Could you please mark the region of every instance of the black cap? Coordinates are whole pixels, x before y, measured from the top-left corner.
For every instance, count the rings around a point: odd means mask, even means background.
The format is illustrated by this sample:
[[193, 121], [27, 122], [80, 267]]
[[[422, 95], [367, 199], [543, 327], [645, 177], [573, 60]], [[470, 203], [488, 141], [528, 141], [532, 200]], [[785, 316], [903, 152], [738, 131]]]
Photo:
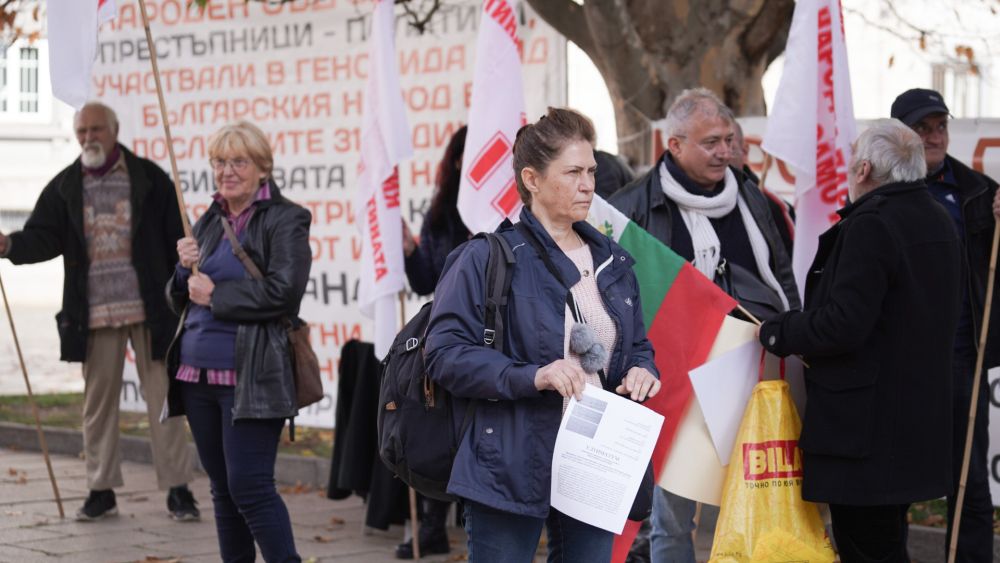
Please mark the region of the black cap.
[[934, 90], [917, 88], [905, 91], [896, 98], [891, 107], [891, 117], [898, 119], [908, 126], [913, 125], [928, 115], [936, 113], [950, 114], [941, 94]]

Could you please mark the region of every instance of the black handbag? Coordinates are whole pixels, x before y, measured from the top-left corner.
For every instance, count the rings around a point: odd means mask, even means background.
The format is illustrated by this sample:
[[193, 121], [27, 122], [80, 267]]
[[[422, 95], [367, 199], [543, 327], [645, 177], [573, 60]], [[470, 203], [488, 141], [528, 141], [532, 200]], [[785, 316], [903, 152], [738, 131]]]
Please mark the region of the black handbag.
[[723, 258], [716, 269], [714, 283], [734, 299], [749, 312], [761, 321], [772, 319], [784, 310], [780, 296], [756, 274], [737, 264], [731, 263]]

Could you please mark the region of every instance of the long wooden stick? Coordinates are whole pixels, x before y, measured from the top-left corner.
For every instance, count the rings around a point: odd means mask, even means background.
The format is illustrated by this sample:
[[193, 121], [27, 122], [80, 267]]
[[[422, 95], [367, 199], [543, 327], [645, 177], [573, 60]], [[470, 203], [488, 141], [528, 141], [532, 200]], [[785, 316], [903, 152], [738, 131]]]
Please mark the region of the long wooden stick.
[[[151, 63], [158, 99], [161, 116], [169, 158], [175, 191], [185, 236], [192, 237], [192, 229], [188, 218], [187, 210], [180, 185], [178, 168], [175, 154], [172, 143], [172, 137], [168, 121], [166, 105], [159, 71], [157, 53], [151, 30], [144, 0], [139, 0], [139, 5], [144, 28], [149, 49]], [[194, 264], [192, 268], [193, 273], [198, 273], [198, 265]]]
[[411, 521], [412, 539], [411, 538], [414, 560], [417, 560], [421, 558], [419, 542], [419, 532], [417, 516], [417, 494], [412, 485], [409, 489], [410, 519]]
[[737, 303], [737, 310], [743, 314], [752, 322], [758, 326], [762, 326], [762, 322], [758, 319], [741, 305], [742, 304]]
[[978, 350], [969, 408], [969, 412], [962, 466], [956, 500], [953, 522], [949, 523], [951, 530], [948, 563], [954, 563], [956, 557], [961, 518], [970, 462], [975, 422], [978, 408], [978, 397], [989, 326], [995, 278], [998, 249], [1000, 245], [1000, 221], [995, 226], [989, 267], [984, 309], [981, 326]]
[[40, 445], [52, 487], [60, 518], [65, 518], [64, 510], [51, 462], [44, 433], [41, 426], [38, 408], [33, 395], [28, 374], [16, 330], [4, 285], [0, 276], [0, 291], [2, 295], [5, 308], [26, 387], [28, 399], [31, 406]]
[[[411, 540], [414, 560], [419, 560], [421, 557], [419, 543], [419, 530], [417, 514], [417, 492], [412, 486], [408, 488], [410, 511], [410, 516], [412, 536]], [[404, 326], [406, 322], [405, 309], [405, 289], [398, 293], [399, 305], [400, 328]]]

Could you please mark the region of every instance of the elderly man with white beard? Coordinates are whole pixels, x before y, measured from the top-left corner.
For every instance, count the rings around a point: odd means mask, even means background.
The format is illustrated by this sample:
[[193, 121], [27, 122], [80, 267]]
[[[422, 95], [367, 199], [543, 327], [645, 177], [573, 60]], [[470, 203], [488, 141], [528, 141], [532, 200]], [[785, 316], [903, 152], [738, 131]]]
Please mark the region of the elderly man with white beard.
[[160, 489], [168, 491], [167, 506], [170, 517], [179, 521], [197, 521], [201, 516], [187, 485], [193, 477], [191, 460], [184, 433], [183, 421], [175, 417], [162, 424], [159, 418], [169, 383], [163, 357], [179, 322], [167, 306], [164, 290], [177, 262], [176, 241], [184, 236], [172, 183], [165, 172], [149, 160], [137, 156], [117, 142], [118, 122], [113, 110], [98, 102], [87, 103], [74, 117], [75, 132], [82, 149], [81, 156], [55, 176], [43, 190], [23, 230], [6, 236], [0, 233], [0, 255], [15, 264], [37, 263], [62, 256], [65, 271], [62, 310], [55, 316], [61, 343], [61, 361], [81, 362], [84, 381], [83, 434], [89, 496], [77, 513], [77, 520], [90, 521], [118, 514], [113, 488], [123, 486], [119, 448], [119, 407], [126, 343], [131, 340], [144, 398], [147, 404], [154, 465]]

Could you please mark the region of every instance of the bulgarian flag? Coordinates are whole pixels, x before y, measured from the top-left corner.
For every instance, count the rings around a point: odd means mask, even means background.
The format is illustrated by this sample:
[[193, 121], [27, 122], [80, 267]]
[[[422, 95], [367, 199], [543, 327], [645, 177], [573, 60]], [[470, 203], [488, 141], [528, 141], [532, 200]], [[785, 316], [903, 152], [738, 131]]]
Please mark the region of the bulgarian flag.
[[[687, 373], [706, 361], [726, 316], [736, 305], [735, 301], [689, 263], [600, 197], [594, 196], [588, 221], [627, 250], [636, 260], [634, 270], [638, 280], [647, 335], [654, 348], [656, 365], [660, 373], [661, 391], [643, 405], [666, 417], [652, 457], [655, 480], [658, 481], [678, 429], [695, 396]], [[639, 522], [628, 521], [621, 535], [616, 537], [613, 561], [623, 563], [639, 528]]]

